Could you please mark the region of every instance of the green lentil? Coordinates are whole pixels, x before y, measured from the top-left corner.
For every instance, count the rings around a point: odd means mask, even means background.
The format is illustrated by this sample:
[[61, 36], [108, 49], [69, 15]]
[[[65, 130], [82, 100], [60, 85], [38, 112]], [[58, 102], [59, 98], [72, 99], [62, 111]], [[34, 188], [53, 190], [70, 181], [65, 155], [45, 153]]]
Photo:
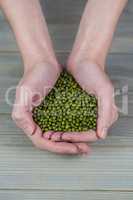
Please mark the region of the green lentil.
[[79, 132], [86, 131], [91, 129], [96, 130], [97, 123], [97, 100], [95, 96], [87, 93], [83, 90], [81, 88], [72, 76], [68, 72], [64, 71], [61, 74], [54, 87], [41, 103], [41, 104], [33, 109], [33, 119], [38, 125], [42, 130], [43, 132], [50, 131], [59, 131], [68, 132], [66, 131], [73, 132], [77, 131]]

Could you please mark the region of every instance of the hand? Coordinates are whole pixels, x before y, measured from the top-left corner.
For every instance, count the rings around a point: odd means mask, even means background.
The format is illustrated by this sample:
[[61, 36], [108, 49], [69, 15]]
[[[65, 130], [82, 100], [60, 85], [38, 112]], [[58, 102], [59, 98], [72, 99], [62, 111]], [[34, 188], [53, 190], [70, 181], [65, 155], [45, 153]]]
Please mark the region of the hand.
[[[24, 73], [24, 75], [22, 79], [17, 87], [16, 92], [16, 98], [13, 110], [12, 115], [13, 120], [16, 122], [17, 126], [21, 128], [27, 135], [30, 138], [34, 145], [40, 149], [46, 150], [57, 153], [64, 154], [73, 154], [86, 153], [90, 150], [89, 149], [88, 145], [83, 143], [78, 142], [79, 135], [78, 138], [76, 135], [72, 136], [74, 134], [70, 134], [66, 137], [65, 133], [64, 135], [65, 136], [61, 138], [62, 133], [58, 133], [52, 134], [54, 133], [49, 132], [42, 134], [42, 132], [39, 127], [35, 124], [32, 118], [32, 112], [31, 112], [34, 106], [40, 104], [41, 99], [49, 92], [49, 88], [51, 89], [54, 85], [61, 71], [59, 67], [55, 67], [50, 64], [46, 63], [40, 63], [34, 67]], [[70, 143], [71, 139], [73, 141], [77, 141], [77, 143]], [[60, 142], [55, 142], [54, 140], [58, 140]], [[68, 141], [70, 142], [66, 142], [66, 140]]]
[[118, 113], [114, 98], [114, 89], [108, 77], [102, 68], [95, 63], [92, 63], [88, 61], [84, 61], [79, 63], [74, 66], [69, 67], [69, 70], [83, 89], [87, 91], [89, 94], [93, 94], [97, 97], [98, 101], [98, 113], [97, 128], [96, 133], [98, 137], [103, 139], [106, 137], [109, 127], [116, 121], [118, 117]]

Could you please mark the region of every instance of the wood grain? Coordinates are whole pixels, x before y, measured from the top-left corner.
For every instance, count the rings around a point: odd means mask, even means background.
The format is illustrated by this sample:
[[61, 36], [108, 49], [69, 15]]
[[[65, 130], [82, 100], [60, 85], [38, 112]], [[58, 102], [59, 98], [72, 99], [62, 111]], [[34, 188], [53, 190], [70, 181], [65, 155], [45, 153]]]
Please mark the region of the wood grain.
[[[133, 81], [132, 76], [133, 72], [132, 61], [133, 55], [131, 54], [110, 54], [108, 57], [107, 64], [107, 68], [108, 74], [110, 77], [115, 87], [116, 95], [116, 101], [119, 108], [121, 109], [123, 104], [123, 99], [126, 95], [128, 102], [128, 111], [127, 115], [129, 116], [133, 116]], [[5, 99], [5, 95], [7, 94], [9, 88], [13, 87], [13, 88], [9, 93], [8, 98], [9, 96], [9, 101], [13, 104], [14, 99], [15, 95], [15, 90], [18, 83], [23, 74], [23, 64], [19, 54], [13, 53], [1, 53], [0, 56], [0, 92], [1, 96], [0, 107], [0, 113], [10, 113], [13, 107], [9, 105]], [[64, 53], [59, 53], [57, 55], [61, 63], [62, 62], [63, 63], [66, 58], [67, 58], [68, 54]], [[128, 87], [128, 91], [124, 92], [124, 87]], [[121, 112], [120, 113], [121, 115], [125, 115]]]
[[[120, 146], [127, 145], [132, 146], [133, 138], [132, 132], [133, 126], [132, 122], [133, 118], [131, 117], [120, 117], [119, 119], [113, 126], [110, 130], [109, 133], [109, 142], [108, 140], [104, 141], [100, 141], [100, 144], [98, 141], [97, 145], [102, 145], [104, 146], [106, 144], [112, 146]], [[18, 128], [16, 126], [12, 120], [10, 115], [7, 114], [3, 115], [1, 113], [0, 118], [0, 135], [6, 136], [7, 135], [19, 135], [19, 136], [23, 134], [23, 132]], [[7, 140], [8, 142], [8, 137]], [[0, 142], [1, 144], [1, 140]]]
[[[75, 35], [77, 31], [80, 18], [82, 12], [86, 1], [85, 0], [83, 1], [79, 0], [77, 1], [65, 0], [61, 2], [60, 0], [56, 0], [56, 7], [52, 2], [52, 0], [48, 1], [42, 1], [43, 7], [46, 11], [46, 16], [49, 28], [50, 33], [55, 47], [56, 52], [62, 52], [60, 51], [68, 52], [71, 50]], [[132, 21], [133, 19], [133, 13], [131, 8], [129, 7], [132, 7], [132, 3], [130, 0], [130, 4], [128, 4], [126, 9], [121, 18], [118, 26], [116, 32], [110, 52], [115, 53], [133, 53], [132, 41], [133, 31]], [[0, 51], [9, 51], [14, 52], [18, 51], [18, 49], [13, 35], [11, 29], [10, 30], [8, 23], [2, 18], [4, 17], [0, 15]], [[62, 5], [62, 9], [60, 9], [61, 7], [60, 6]]]
[[[93, 145], [93, 152], [91, 156], [76, 157], [66, 156], [59, 156], [46, 152], [38, 150], [31, 146], [31, 144], [27, 138], [22, 135], [8, 135], [8, 138], [5, 134], [0, 137], [0, 179], [0, 189], [21, 189], [26, 190], [30, 189], [57, 190], [78, 190], [82, 191], [87, 190], [125, 190], [132, 191], [133, 185], [133, 163], [130, 158], [132, 157], [133, 145], [128, 145], [117, 146], [113, 145], [113, 140], [112, 142], [112, 147], [110, 141], [110, 145]], [[120, 144], [121, 137], [119, 141]]]
[[[109, 134], [106, 140], [96, 142], [91, 144], [93, 151], [91, 155], [82, 156], [60, 156], [44, 151], [37, 150], [20, 129], [16, 127], [12, 120], [10, 115], [12, 108], [5, 101], [5, 93], [9, 87], [17, 85], [23, 74], [23, 63], [18, 52], [18, 48], [11, 30], [1, 11], [0, 12], [0, 200], [13, 200], [17, 199], [22, 200], [47, 199], [82, 200], [80, 199], [102, 200], [106, 199], [111, 200], [133, 200], [133, 164], [132, 160], [133, 154], [133, 78], [133, 28], [132, 24], [133, 18], [133, 1], [129, 0], [127, 5], [120, 19], [115, 35], [110, 53], [107, 60], [107, 71], [116, 89], [120, 94], [116, 96], [117, 105], [121, 108], [122, 100], [122, 88], [128, 85], [128, 91], [124, 94], [128, 95], [128, 100], [129, 112], [125, 116], [122, 112], [118, 121], [109, 131]], [[47, 20], [50, 32], [59, 61], [64, 64], [71, 50], [78, 26], [85, 4], [88, 0], [55, 0], [56, 4], [51, 0], [41, 0], [42, 8]], [[9, 98], [13, 103], [15, 93], [14, 89]]]
[[131, 192], [106, 192], [88, 191], [35, 191], [31, 190], [27, 191], [23, 192], [25, 191], [12, 190], [14, 191], [0, 191], [0, 198], [3, 200], [8, 200], [6, 199], [15, 200], [36, 200], [34, 199], [42, 200], [46, 199], [51, 200], [71, 200], [69, 199], [75, 200], [88, 199], [88, 198], [92, 200], [106, 200], [106, 199], [110, 200], [114, 199], [115, 200], [132, 200], [133, 196], [133, 193]]

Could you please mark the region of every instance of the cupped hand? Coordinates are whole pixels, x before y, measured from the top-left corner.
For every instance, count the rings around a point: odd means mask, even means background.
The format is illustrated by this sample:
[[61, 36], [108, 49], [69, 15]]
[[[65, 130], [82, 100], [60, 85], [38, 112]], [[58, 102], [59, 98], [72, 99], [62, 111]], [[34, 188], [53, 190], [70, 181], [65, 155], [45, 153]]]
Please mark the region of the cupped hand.
[[[33, 107], [39, 105], [41, 101], [53, 87], [60, 74], [61, 69], [58, 67], [52, 66], [51, 64], [42, 62], [44, 63], [40, 63], [24, 73], [23, 77], [17, 87], [16, 92], [16, 97], [12, 115], [13, 120], [16, 122], [17, 126], [21, 128], [27, 135], [30, 139], [34, 145], [40, 149], [62, 154], [72, 154], [87, 153], [89, 152], [89, 148], [87, 144], [83, 143], [80, 142], [80, 135], [76, 135], [71, 133], [66, 137], [65, 134], [58, 132], [54, 134], [53, 133], [53, 132], [42, 133], [40, 129], [35, 123], [32, 118], [32, 111]], [[74, 141], [76, 143], [71, 143]]]
[[85, 60], [86, 61], [81, 62], [74, 66], [74, 65], [68, 68], [68, 69], [72, 74], [83, 89], [86, 90], [89, 94], [93, 94], [97, 97], [98, 103], [98, 111], [97, 128], [96, 133], [97, 137], [103, 139], [106, 137], [109, 127], [116, 121], [118, 117], [118, 113], [117, 108], [115, 104], [114, 93], [114, 89], [112, 84], [104, 70], [103, 71], [102, 67], [96, 64]]

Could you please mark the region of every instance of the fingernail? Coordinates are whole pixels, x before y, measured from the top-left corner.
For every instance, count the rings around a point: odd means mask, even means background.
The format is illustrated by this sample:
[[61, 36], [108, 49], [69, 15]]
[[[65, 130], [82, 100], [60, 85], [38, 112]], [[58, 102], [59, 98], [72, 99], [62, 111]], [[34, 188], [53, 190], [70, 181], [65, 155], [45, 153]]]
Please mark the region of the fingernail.
[[100, 134], [100, 138], [105, 139], [107, 134], [107, 128], [105, 128], [107, 127], [103, 128]]
[[85, 157], [89, 155], [89, 157], [92, 151], [89, 147], [88, 151], [87, 151], [83, 153], [82, 154], [83, 157]]
[[36, 126], [33, 130], [33, 128], [29, 126], [29, 127], [26, 128], [25, 131], [28, 135], [34, 135], [36, 128]]

